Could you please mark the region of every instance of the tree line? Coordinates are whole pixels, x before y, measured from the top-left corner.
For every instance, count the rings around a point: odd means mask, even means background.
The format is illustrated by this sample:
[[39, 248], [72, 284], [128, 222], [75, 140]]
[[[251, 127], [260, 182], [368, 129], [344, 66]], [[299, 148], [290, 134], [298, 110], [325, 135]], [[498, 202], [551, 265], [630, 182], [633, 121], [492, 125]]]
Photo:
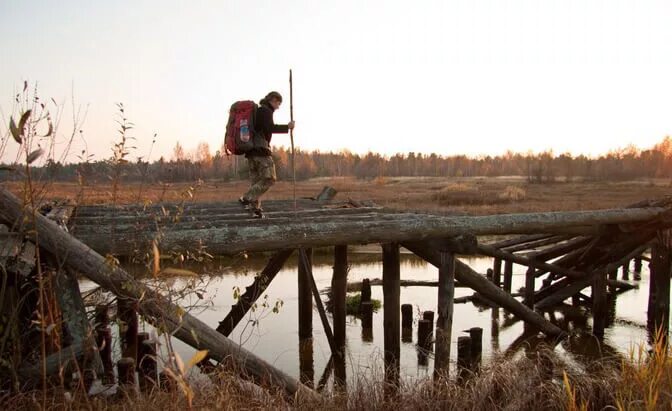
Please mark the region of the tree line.
[[[479, 156], [424, 154], [412, 152], [387, 156], [376, 153], [356, 154], [348, 151], [330, 152], [296, 150], [295, 157], [296, 178], [301, 180], [316, 177], [342, 177], [349, 176], [365, 179], [410, 176], [448, 177], [501, 176], [526, 176], [529, 182], [545, 182], [581, 180], [625, 180], [641, 178], [672, 178], [672, 138], [667, 137], [649, 149], [642, 150], [633, 146], [611, 151], [600, 156], [572, 155], [568, 153], [555, 154], [551, 151], [539, 153], [516, 153], [509, 151], [499, 156]], [[179, 182], [199, 180], [229, 180], [244, 179], [248, 177], [247, 164], [243, 156], [228, 156], [217, 150], [213, 155], [207, 143], [200, 143], [194, 152], [189, 152], [178, 142], [170, 158], [162, 157], [152, 162], [141, 159], [131, 160], [126, 156], [113, 155], [110, 159], [64, 164], [50, 159], [42, 166], [32, 168], [36, 175], [56, 181], [75, 181], [82, 179], [90, 183], [105, 182], [113, 175], [125, 182]], [[291, 152], [286, 147], [277, 147], [273, 154], [279, 179], [292, 179]], [[0, 171], [0, 180], [17, 179], [21, 177], [15, 173]]]

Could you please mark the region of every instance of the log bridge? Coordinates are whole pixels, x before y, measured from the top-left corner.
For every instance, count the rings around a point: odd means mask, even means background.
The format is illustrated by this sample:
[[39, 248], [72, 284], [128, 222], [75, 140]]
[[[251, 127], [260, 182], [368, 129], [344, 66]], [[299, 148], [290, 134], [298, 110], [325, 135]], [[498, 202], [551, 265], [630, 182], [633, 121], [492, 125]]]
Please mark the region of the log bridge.
[[[593, 311], [593, 334], [602, 338], [607, 321], [607, 295], [627, 288], [628, 284], [616, 278], [618, 269], [628, 272], [632, 260], [637, 272], [651, 249], [650, 265], [652, 274], [648, 312], [649, 325], [667, 334], [669, 311], [672, 202], [670, 198], [644, 202], [617, 209], [471, 216], [465, 215], [438, 215], [397, 211], [368, 202], [334, 200], [335, 191], [327, 188], [315, 198], [292, 201], [265, 201], [265, 219], [254, 219], [235, 202], [183, 203], [114, 206], [108, 205], [70, 207], [64, 222], [67, 230], [31, 209], [7, 191], [0, 189], [0, 222], [11, 231], [27, 237], [37, 233], [39, 248], [59, 258], [63, 268], [87, 277], [120, 298], [136, 301], [139, 315], [195, 348], [209, 350], [209, 361], [221, 362], [230, 358], [251, 378], [281, 387], [289, 394], [306, 393], [313, 396], [313, 391], [227, 338], [294, 252], [298, 253], [299, 340], [312, 339], [312, 317], [315, 304], [334, 358], [344, 358], [348, 259], [348, 247], [363, 244], [380, 244], [382, 252], [383, 319], [386, 378], [394, 387], [399, 377], [401, 324], [400, 317], [400, 248], [405, 248], [438, 269], [438, 303], [434, 352], [436, 377], [448, 374], [455, 284], [473, 289], [481, 301], [502, 308], [524, 323], [527, 330], [560, 342], [566, 332], [543, 314], [570, 299], [573, 304], [587, 305]], [[162, 253], [197, 249], [213, 255], [232, 255], [251, 252], [272, 252], [267, 263], [215, 331], [187, 313], [180, 316], [178, 308], [159, 293], [142, 284], [117, 265], [110, 263], [109, 256], [130, 256], [147, 253], [155, 244]], [[331, 293], [333, 311], [330, 323], [312, 274], [312, 249], [332, 246], [334, 259]], [[477, 272], [458, 258], [467, 255], [491, 257], [494, 264], [487, 274]], [[512, 289], [513, 265], [526, 266], [525, 286], [519, 294]], [[481, 242], [484, 237], [501, 236], [495, 241]], [[590, 287], [590, 298], [583, 292]]]

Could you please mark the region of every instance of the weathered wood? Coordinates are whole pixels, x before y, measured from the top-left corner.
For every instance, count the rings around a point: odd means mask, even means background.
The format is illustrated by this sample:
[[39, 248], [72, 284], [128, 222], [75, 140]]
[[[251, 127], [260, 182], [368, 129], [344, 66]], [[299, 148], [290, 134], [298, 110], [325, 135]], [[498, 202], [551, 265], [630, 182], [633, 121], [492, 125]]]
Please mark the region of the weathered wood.
[[470, 351], [471, 355], [470, 364], [470, 368], [475, 372], [479, 372], [481, 367], [482, 351], [482, 345], [483, 329], [479, 327], [473, 327], [466, 331], [468, 332], [471, 339], [471, 344]]
[[[145, 319], [188, 344], [198, 349], [208, 349], [210, 357], [218, 361], [228, 358], [248, 375], [254, 377], [281, 388], [291, 395], [300, 392], [313, 397], [313, 392], [300, 385], [297, 381], [209, 327], [189, 313], [178, 315], [184, 311], [150, 288], [137, 281], [122, 268], [108, 263], [106, 259], [81, 242], [62, 230], [53, 222], [38, 214], [36, 218], [36, 226], [32, 228], [40, 235], [40, 246], [55, 255], [65, 256], [64, 265], [80, 273], [106, 289], [122, 297], [139, 299], [139, 307]], [[12, 226], [20, 226], [25, 222], [24, 213], [33, 214], [29, 207], [24, 207], [14, 195], [0, 188], [0, 221]]]
[[346, 307], [348, 264], [348, 253], [347, 246], [336, 246], [334, 250], [334, 263], [332, 280], [331, 285], [331, 299], [333, 303], [332, 311], [334, 331], [334, 339], [340, 355], [344, 355], [346, 340]]
[[[456, 279], [462, 283], [470, 287], [484, 296], [488, 299], [498, 304], [513, 314], [519, 317], [523, 320], [532, 324], [548, 335], [553, 336], [563, 335], [564, 333], [560, 328], [552, 324], [540, 315], [531, 310], [510, 295], [495, 286], [483, 276], [478, 274], [465, 264], [456, 259], [455, 274]], [[441, 263], [440, 254], [438, 250], [431, 250], [424, 247], [422, 242], [407, 242], [402, 244], [403, 246], [434, 266], [439, 267]]]
[[[91, 347], [84, 342], [79, 342], [66, 347], [59, 351], [48, 356], [45, 360], [45, 369], [47, 375], [56, 375], [63, 369], [76, 368], [76, 364], [84, 361], [86, 358], [91, 356]], [[43, 374], [42, 361], [36, 363], [23, 363], [16, 372], [19, 379], [25, 387], [34, 386], [40, 382]]]
[[299, 374], [300, 372], [299, 381], [309, 387], [314, 387], [315, 370], [314, 369], [314, 357], [313, 338], [299, 339]]
[[551, 247], [546, 248], [542, 250], [530, 252], [524, 256], [530, 259], [540, 261], [545, 261], [553, 259], [566, 254], [577, 249], [579, 249], [589, 244], [593, 238], [589, 237], [577, 237], [579, 238], [574, 238]]
[[637, 257], [634, 261], [634, 269], [635, 273], [641, 273], [642, 269], [642, 259], [641, 257]]
[[407, 329], [412, 328], [413, 320], [413, 308], [412, 304], [402, 304], [401, 307], [402, 320], [401, 321], [402, 325], [402, 329]]
[[142, 392], [148, 393], [152, 391], [158, 384], [157, 350], [157, 341], [146, 339], [138, 344], [138, 348], [139, 359], [138, 363], [139, 379], [139, 387]]
[[[208, 251], [212, 254], [234, 254], [245, 251], [263, 251], [292, 248], [328, 246], [334, 245], [413, 241], [420, 239], [452, 237], [465, 234], [477, 235], [540, 232], [566, 232], [572, 230], [593, 233], [598, 225], [643, 222], [653, 220], [667, 210], [661, 207], [636, 209], [613, 209], [607, 210], [494, 215], [488, 216], [459, 216], [403, 215], [399, 217], [392, 215], [389, 219], [358, 222], [343, 221], [314, 223], [306, 219], [276, 224], [251, 224], [245, 227], [219, 227], [215, 229], [175, 231], [167, 231], [161, 238], [162, 249], [187, 249], [199, 241], [208, 245]], [[107, 238], [92, 234], [82, 234], [77, 237], [100, 253], [130, 254], [141, 244], [149, 245], [154, 236], [148, 237], [142, 234], [129, 234], [128, 238], [118, 237], [114, 243]]]
[[372, 329], [373, 308], [373, 304], [371, 301], [361, 302], [360, 308], [361, 324], [363, 329]]
[[[301, 262], [298, 267], [298, 314], [299, 336], [300, 340], [312, 338], [313, 307], [312, 298], [312, 293], [310, 283], [309, 273]], [[308, 259], [308, 265], [312, 267], [312, 249], [308, 249], [306, 252]]]
[[513, 266], [513, 262], [511, 261], [506, 261], [504, 265], [504, 282], [503, 287], [504, 291], [510, 294], [512, 291], [512, 286]]
[[287, 260], [294, 251], [290, 249], [279, 251], [272, 256], [265, 267], [257, 277], [256, 275], [253, 284], [247, 287], [245, 293], [243, 293], [227, 315], [218, 325], [217, 331], [228, 337], [232, 331], [245, 316], [257, 299], [261, 297], [274, 278], [282, 268]]
[[511, 238], [487, 244], [492, 247], [499, 248], [505, 248], [524, 244], [539, 240], [542, 240], [554, 236], [551, 234], [530, 234], [522, 236]]
[[[370, 279], [366, 278], [362, 281], [360, 299], [360, 303], [369, 302], [371, 301], [371, 284]], [[382, 284], [382, 279], [381, 281], [381, 286]]]
[[454, 290], [455, 266], [455, 254], [443, 251], [440, 254], [438, 298], [438, 315], [436, 327], [435, 360], [435, 367], [434, 374], [435, 378], [447, 374], [449, 364], [452, 327]]
[[535, 284], [535, 271], [533, 267], [529, 267], [526, 272], [525, 277], [525, 291], [524, 296], [525, 303], [531, 310], [534, 306]]
[[470, 368], [471, 358], [471, 348], [472, 344], [471, 337], [467, 336], [460, 336], [457, 340], [457, 349], [458, 351], [457, 356], [458, 382], [463, 382], [469, 376], [471, 372]]
[[602, 272], [599, 272], [594, 275], [592, 284], [593, 314], [593, 335], [599, 338], [603, 338], [607, 320], [607, 282], [606, 273]]
[[333, 200], [337, 194], [337, 190], [332, 187], [328, 186], [325, 186], [320, 193], [316, 196], [316, 201], [321, 202], [323, 202]]
[[136, 372], [135, 359], [128, 357], [123, 357], [117, 362], [118, 378], [120, 388], [128, 392], [134, 392], [136, 383]]
[[494, 258], [493, 264], [492, 277], [492, 281], [494, 285], [500, 288], [501, 284], [502, 261], [501, 258]]
[[314, 299], [323, 327], [326, 336], [333, 355], [339, 355], [340, 351], [334, 340], [333, 332], [329, 323], [324, 306], [321, 300], [320, 294], [315, 281], [312, 270], [312, 266], [310, 258], [304, 249], [299, 249], [300, 263], [307, 274]]
[[[412, 280], [400, 280], [400, 287], [434, 287], [438, 286], [438, 281]], [[347, 286], [347, 292], [361, 292], [363, 282], [359, 281], [355, 281], [353, 282], [349, 282]], [[369, 279], [369, 283], [368, 289], [370, 290], [371, 286], [382, 286], [384, 281], [380, 278]], [[456, 281], [455, 286], [456, 288], [467, 287]]]
[[504, 260], [531, 267], [538, 269], [543, 269], [555, 273], [559, 273], [570, 277], [577, 278], [582, 277], [583, 273], [569, 269], [553, 264], [551, 264], [522, 256], [502, 251], [498, 249], [483, 245], [479, 245], [478, 248], [479, 253], [487, 256], [500, 258]]
[[657, 241], [655, 241], [652, 248], [651, 275], [651, 279], [654, 283], [655, 297], [653, 302], [652, 329], [655, 333], [659, 333], [663, 338], [667, 338], [669, 330], [670, 302], [670, 283], [672, 263], [672, 232], [668, 231], [659, 232]]
[[423, 319], [428, 320], [433, 324], [434, 324], [434, 312], [429, 310], [425, 311], [423, 311]]
[[534, 241], [528, 242], [507, 247], [497, 247], [507, 252], [512, 253], [527, 250], [533, 250], [540, 247], [556, 244], [562, 241], [569, 239], [570, 237], [563, 235], [559, 236], [553, 236], [546, 238], [539, 239]]
[[432, 332], [433, 323], [430, 320], [424, 319], [418, 321], [418, 338], [417, 343], [419, 347], [426, 351], [431, 350], [432, 338], [433, 333]]
[[122, 357], [137, 358], [137, 338], [139, 323], [137, 309], [138, 311], [138, 304], [136, 300], [128, 298], [119, 297], [117, 301], [117, 318], [119, 325], [119, 331], [121, 347]]
[[382, 245], [383, 253], [383, 310], [384, 348], [385, 380], [390, 384], [397, 385], [399, 381], [400, 363], [400, 288], [399, 284], [400, 280], [400, 252], [398, 243], [388, 243]]
[[622, 265], [622, 260], [634, 258], [631, 255], [641, 254], [642, 250], [648, 248], [648, 245], [644, 245], [635, 249], [619, 260], [602, 267], [597, 268], [596, 270], [580, 279], [572, 281], [562, 281], [563, 286], [553, 293], [536, 302], [536, 307], [543, 310], [551, 307], [578, 293], [585, 288], [591, 285], [594, 279], [594, 276], [601, 272], [603, 273], [612, 271]]
[[622, 269], [622, 279], [626, 281], [630, 280], [629, 279], [629, 261], [628, 261], [621, 267]]

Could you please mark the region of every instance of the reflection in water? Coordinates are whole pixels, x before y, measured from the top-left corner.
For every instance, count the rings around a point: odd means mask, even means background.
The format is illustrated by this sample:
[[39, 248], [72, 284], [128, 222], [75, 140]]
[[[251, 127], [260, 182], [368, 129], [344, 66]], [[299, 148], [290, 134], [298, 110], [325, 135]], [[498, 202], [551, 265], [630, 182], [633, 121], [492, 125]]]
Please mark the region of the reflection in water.
[[313, 338], [308, 338], [299, 341], [299, 355], [300, 381], [309, 387], [314, 387], [314, 369], [313, 346]]
[[[296, 314], [298, 306], [296, 283], [297, 271], [294, 258], [275, 278], [266, 291], [270, 308], [264, 308], [262, 299], [256, 312], [251, 312], [232, 333], [230, 338], [292, 376], [313, 386], [329, 361], [330, 352], [326, 338], [321, 331], [318, 315], [314, 319], [314, 339], [297, 346], [298, 319]], [[187, 307], [208, 302], [206, 309], [194, 313], [209, 326], [216, 327], [235, 302], [231, 291], [234, 286], [242, 289], [253, 282], [253, 275], [267, 263], [267, 257], [254, 257], [238, 264], [246, 269], [230, 269], [230, 263], [217, 260], [200, 266], [184, 266], [195, 272], [217, 274], [203, 277], [209, 284], [203, 300], [185, 298], [181, 303]], [[527, 339], [522, 337], [523, 323], [504, 309], [478, 307], [472, 304], [459, 304], [454, 307], [453, 330], [462, 330], [474, 327], [491, 328], [483, 337], [483, 358], [485, 363], [497, 352], [520, 353]], [[646, 311], [648, 296], [649, 270], [644, 270], [640, 288], [620, 294], [617, 299], [609, 299], [609, 329], [605, 336], [606, 352], [610, 349], [625, 353], [632, 345], [646, 340]], [[350, 378], [350, 387], [363, 370], [382, 371], [383, 334], [382, 311], [373, 314], [373, 328], [363, 330], [359, 319], [349, 316], [346, 325], [347, 352], [344, 361], [333, 361], [334, 381]], [[417, 317], [410, 335], [406, 330], [402, 330], [401, 359], [401, 374], [410, 377], [427, 375], [432, 368], [431, 350], [420, 350], [412, 341], [416, 339], [418, 324]], [[544, 315], [572, 334], [583, 333], [590, 327], [590, 307], [582, 300], [580, 306], [560, 305], [553, 314]], [[348, 275], [349, 281], [354, 282], [382, 276], [381, 255], [351, 253], [351, 269]], [[412, 304], [414, 313], [422, 318], [420, 313], [437, 308], [437, 293], [434, 287], [402, 287], [400, 295], [401, 303]], [[439, 272], [436, 268], [402, 253], [401, 278], [405, 280], [436, 281]], [[324, 290], [331, 285], [333, 256], [316, 252], [313, 270], [318, 289]], [[485, 258], [462, 259], [478, 272], [484, 273], [492, 264], [492, 260]], [[524, 285], [524, 267], [514, 265], [512, 289], [517, 289]], [[191, 358], [194, 350], [175, 340], [175, 346], [182, 358]], [[571, 356], [578, 351], [573, 343], [556, 351]], [[474, 292], [467, 288], [455, 288], [455, 298], [469, 296]], [[382, 300], [382, 287], [372, 287], [372, 298]], [[192, 279], [173, 278], [176, 288], [184, 285]], [[279, 299], [282, 303], [278, 313], [271, 313], [272, 304]], [[85, 280], [80, 284], [83, 290], [92, 289], [94, 284]], [[591, 352], [587, 350], [581, 355], [590, 356], [600, 351], [596, 349]], [[452, 342], [451, 353], [456, 353], [456, 337]], [[450, 359], [455, 362], [456, 354]], [[534, 341], [527, 346], [534, 347]]]

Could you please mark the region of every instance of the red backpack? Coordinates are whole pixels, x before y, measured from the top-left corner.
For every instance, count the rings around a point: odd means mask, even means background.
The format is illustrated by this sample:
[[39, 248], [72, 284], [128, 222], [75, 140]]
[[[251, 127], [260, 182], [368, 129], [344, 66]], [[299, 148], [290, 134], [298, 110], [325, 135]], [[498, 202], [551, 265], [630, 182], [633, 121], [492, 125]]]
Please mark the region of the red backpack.
[[247, 100], [245, 101], [237, 101], [231, 106], [225, 136], [225, 149], [227, 154], [241, 155], [250, 151], [254, 146], [253, 142], [254, 124], [255, 115], [258, 107], [256, 103], [252, 101]]

